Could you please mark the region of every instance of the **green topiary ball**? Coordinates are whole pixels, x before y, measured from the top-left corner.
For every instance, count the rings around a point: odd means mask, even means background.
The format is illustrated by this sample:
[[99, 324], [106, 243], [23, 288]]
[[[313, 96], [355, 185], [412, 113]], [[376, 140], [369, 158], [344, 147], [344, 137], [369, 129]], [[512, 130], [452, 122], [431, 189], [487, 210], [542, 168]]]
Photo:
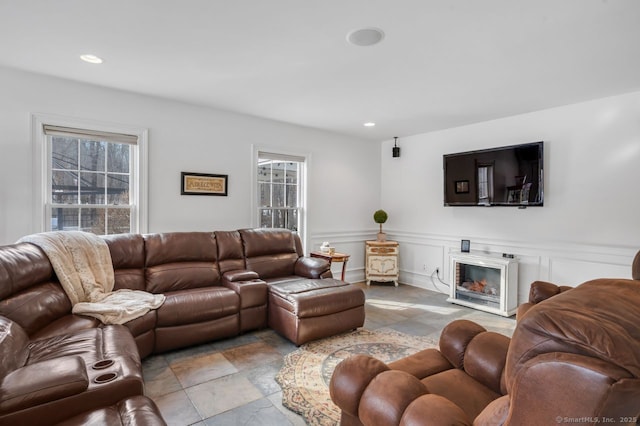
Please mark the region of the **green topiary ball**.
[[380, 209], [375, 212], [374, 211], [373, 217], [375, 222], [379, 224], [385, 223], [388, 219], [388, 215], [385, 211]]

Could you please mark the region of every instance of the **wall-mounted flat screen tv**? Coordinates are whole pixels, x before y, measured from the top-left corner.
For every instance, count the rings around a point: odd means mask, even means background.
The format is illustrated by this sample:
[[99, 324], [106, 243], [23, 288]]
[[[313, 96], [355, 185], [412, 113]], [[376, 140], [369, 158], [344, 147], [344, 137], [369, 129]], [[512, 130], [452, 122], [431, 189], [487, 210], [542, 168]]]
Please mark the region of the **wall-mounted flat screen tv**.
[[543, 205], [543, 157], [544, 142], [537, 142], [473, 151], [449, 154], [443, 155], [444, 179], [444, 206], [513, 206], [522, 207]]

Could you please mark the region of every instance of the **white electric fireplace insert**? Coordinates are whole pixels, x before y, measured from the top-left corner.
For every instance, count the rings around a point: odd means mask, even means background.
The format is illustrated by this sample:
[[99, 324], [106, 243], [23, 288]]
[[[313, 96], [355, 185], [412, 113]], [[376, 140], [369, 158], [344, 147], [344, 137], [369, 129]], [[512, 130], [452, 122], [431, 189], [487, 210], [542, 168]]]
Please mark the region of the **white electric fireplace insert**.
[[451, 252], [450, 257], [450, 296], [447, 300], [453, 303], [508, 317], [514, 314], [517, 310], [518, 268], [517, 260], [496, 255], [456, 252]]

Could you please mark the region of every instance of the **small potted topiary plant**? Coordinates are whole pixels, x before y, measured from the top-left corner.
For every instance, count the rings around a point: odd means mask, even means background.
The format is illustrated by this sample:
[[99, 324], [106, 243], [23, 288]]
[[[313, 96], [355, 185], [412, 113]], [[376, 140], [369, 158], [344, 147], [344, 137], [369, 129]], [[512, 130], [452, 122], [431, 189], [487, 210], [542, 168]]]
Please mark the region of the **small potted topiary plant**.
[[386, 235], [382, 230], [382, 224], [386, 222], [388, 218], [388, 214], [383, 210], [381, 209], [376, 211], [375, 210], [373, 217], [375, 222], [379, 224], [380, 228], [379, 227], [379, 232], [377, 235], [377, 241], [381, 242], [386, 241]]

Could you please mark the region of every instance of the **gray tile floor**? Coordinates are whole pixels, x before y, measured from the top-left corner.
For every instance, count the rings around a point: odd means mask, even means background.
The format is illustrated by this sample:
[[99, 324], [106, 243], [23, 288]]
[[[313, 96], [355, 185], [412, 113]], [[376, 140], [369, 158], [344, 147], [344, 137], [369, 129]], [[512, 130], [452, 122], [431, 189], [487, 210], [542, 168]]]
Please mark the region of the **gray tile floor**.
[[[157, 403], [168, 425], [305, 425], [303, 418], [283, 407], [281, 403], [281, 389], [274, 379], [282, 364], [284, 355], [298, 348], [271, 330], [262, 330], [225, 340], [149, 357], [142, 362], [147, 395]], [[465, 318], [476, 322], [491, 330], [511, 336], [516, 323], [514, 318], [507, 318], [448, 303], [446, 295], [406, 285], [373, 284], [368, 287], [363, 283], [354, 284], [364, 289], [366, 296], [366, 321], [364, 327], [369, 330], [386, 327], [410, 334], [438, 338], [442, 328], [454, 319]]]

